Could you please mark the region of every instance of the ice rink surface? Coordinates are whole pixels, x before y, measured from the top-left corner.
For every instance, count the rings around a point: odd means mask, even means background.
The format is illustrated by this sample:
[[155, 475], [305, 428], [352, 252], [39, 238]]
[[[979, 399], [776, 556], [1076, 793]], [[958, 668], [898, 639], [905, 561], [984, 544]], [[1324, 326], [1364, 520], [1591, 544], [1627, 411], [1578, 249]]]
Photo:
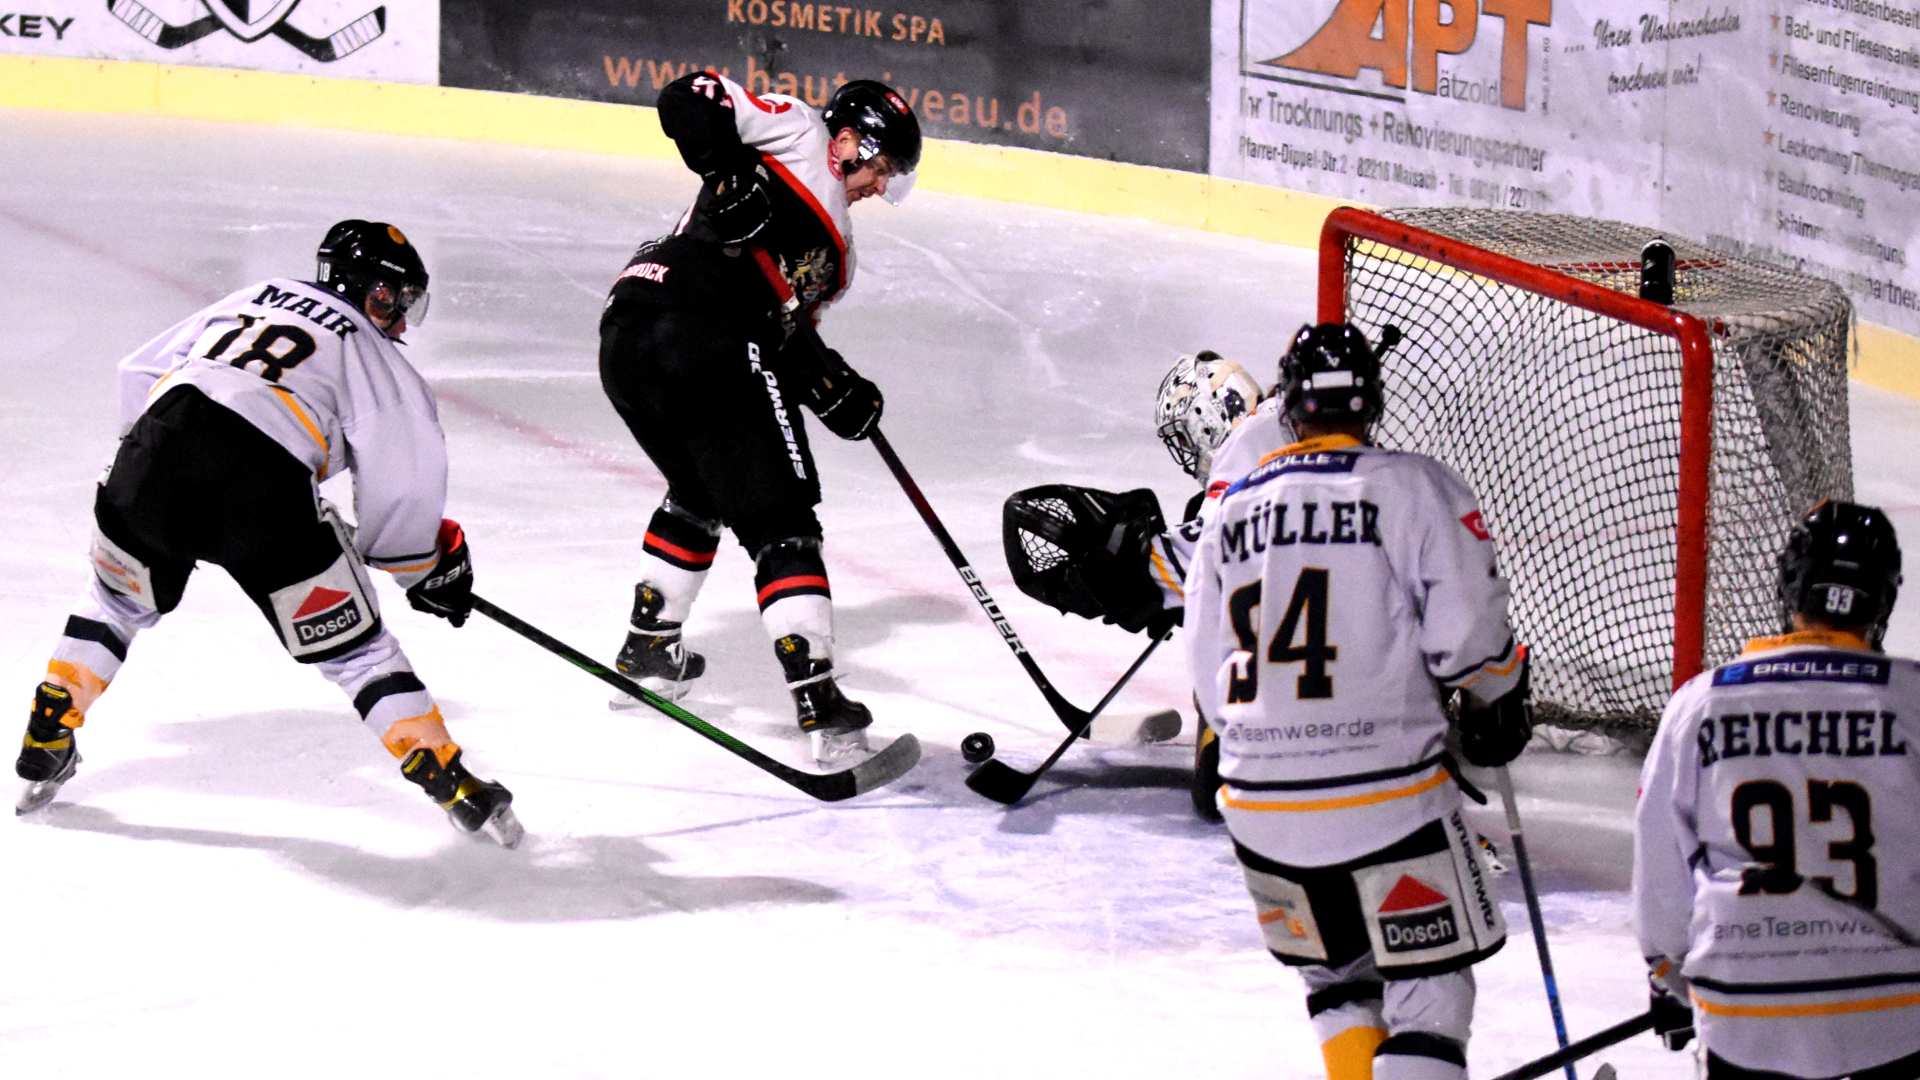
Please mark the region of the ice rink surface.
[[[510, 785], [529, 838], [513, 853], [459, 836], [398, 770], [333, 687], [286, 657], [256, 611], [217, 568], [198, 573], [181, 609], [144, 637], [81, 733], [86, 763], [48, 811], [0, 826], [0, 916], [12, 940], [0, 973], [0, 1076], [401, 1077], [911, 1076], [1312, 1078], [1322, 1071], [1296, 979], [1265, 955], [1224, 830], [1194, 818], [1186, 794], [1192, 719], [1177, 746], [1076, 748], [1020, 808], [1002, 811], [964, 788], [959, 738], [986, 729], [1016, 768], [1034, 765], [1063, 734], [870, 446], [840, 442], [815, 427], [844, 684], [875, 709], [877, 738], [915, 731], [928, 754], [902, 783], [844, 804], [818, 805], [662, 718], [608, 710], [603, 686], [479, 616], [460, 631], [412, 611], [381, 576], [384, 610], [478, 771]], [[0, 110], [0, 674], [23, 709], [85, 574], [92, 484], [115, 446], [115, 361], [226, 291], [275, 275], [307, 277], [324, 228], [345, 216], [395, 221], [418, 243], [433, 275], [431, 318], [411, 333], [409, 354], [438, 392], [453, 462], [449, 509], [472, 538], [478, 592], [589, 653], [609, 659], [621, 641], [644, 524], [664, 488], [598, 390], [596, 318], [606, 287], [638, 242], [666, 231], [696, 188], [679, 164], [306, 130]], [[1212, 347], [1268, 380], [1287, 335], [1311, 313], [1312, 253], [1199, 232], [919, 192], [900, 209], [871, 200], [855, 210], [858, 282], [822, 330], [887, 396], [887, 434], [1044, 668], [1068, 697], [1091, 706], [1144, 641], [1037, 606], [1013, 588], [1000, 553], [1000, 501], [1043, 481], [1155, 490], [1175, 516], [1191, 490], [1152, 434], [1152, 393], [1177, 353]], [[1515, 764], [1571, 1031], [1583, 1036], [1646, 1007], [1626, 906], [1635, 760], [1540, 752]], [[752, 601], [751, 564], [729, 538], [687, 630], [711, 670], [686, 706], [787, 761], [807, 756]], [[1553, 1048], [1516, 877], [1500, 880], [1513, 941], [1482, 967], [1470, 1074], [1485, 1078]], [[1853, 417], [1860, 499], [1889, 505], [1909, 539], [1920, 535], [1920, 404], [1855, 384]], [[1162, 650], [1111, 708], [1124, 714], [1186, 705], [1177, 649]], [[1692, 1062], [1643, 1036], [1602, 1055], [1631, 1080], [1690, 1076]], [[1920, 652], [1920, 606], [1911, 599], [1888, 644]]]

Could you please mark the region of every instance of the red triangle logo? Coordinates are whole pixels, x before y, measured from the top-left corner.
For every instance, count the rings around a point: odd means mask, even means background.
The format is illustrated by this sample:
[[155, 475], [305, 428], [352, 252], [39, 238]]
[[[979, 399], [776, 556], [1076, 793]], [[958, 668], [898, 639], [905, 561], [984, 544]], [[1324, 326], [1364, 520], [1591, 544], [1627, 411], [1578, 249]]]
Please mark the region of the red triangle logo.
[[350, 598], [350, 593], [315, 586], [292, 617], [299, 619], [335, 607], [342, 601]]
[[1380, 913], [1385, 914], [1422, 908], [1449, 902], [1449, 898], [1431, 887], [1407, 875], [1402, 875], [1378, 909]]

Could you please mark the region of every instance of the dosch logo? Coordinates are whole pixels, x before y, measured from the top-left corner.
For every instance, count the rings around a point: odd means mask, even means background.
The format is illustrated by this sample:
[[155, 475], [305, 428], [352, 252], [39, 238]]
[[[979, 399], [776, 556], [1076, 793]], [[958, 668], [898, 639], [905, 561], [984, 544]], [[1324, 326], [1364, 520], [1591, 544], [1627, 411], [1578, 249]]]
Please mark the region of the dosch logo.
[[1385, 85], [1430, 94], [1439, 92], [1438, 57], [1465, 53], [1478, 39], [1483, 14], [1504, 20], [1500, 85], [1501, 104], [1511, 109], [1525, 109], [1529, 25], [1550, 26], [1553, 0], [1477, 0], [1416, 0], [1339, 0], [1338, 6], [1310, 39], [1290, 52], [1260, 63], [1348, 79], [1357, 78], [1363, 68], [1377, 71]]
[[243, 42], [253, 42], [270, 33], [322, 63], [328, 63], [343, 58], [379, 38], [385, 30], [385, 9], [383, 5], [353, 21], [348, 26], [321, 39], [308, 35], [285, 22], [301, 0], [200, 0], [208, 15], [177, 26], [164, 21], [137, 0], [108, 0], [109, 12], [142, 37], [164, 49], [178, 49], [223, 28]]

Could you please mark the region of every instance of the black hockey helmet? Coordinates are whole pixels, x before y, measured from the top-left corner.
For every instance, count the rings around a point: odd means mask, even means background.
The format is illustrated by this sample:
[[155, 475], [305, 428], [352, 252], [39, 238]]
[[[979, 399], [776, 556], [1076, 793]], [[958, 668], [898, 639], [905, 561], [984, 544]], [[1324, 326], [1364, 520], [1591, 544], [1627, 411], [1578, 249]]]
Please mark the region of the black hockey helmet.
[[850, 174], [879, 154], [885, 153], [901, 176], [916, 170], [921, 153], [922, 139], [918, 121], [905, 99], [883, 83], [873, 80], [854, 80], [836, 90], [822, 115], [831, 139], [842, 129], [853, 128], [860, 137], [860, 148], [856, 158], [841, 162], [843, 172]]
[[1793, 527], [1778, 560], [1780, 596], [1789, 611], [1812, 616], [1832, 624], [1869, 626], [1869, 642], [1878, 648], [1901, 583], [1901, 557], [1895, 529], [1880, 508], [1824, 499]]
[[1390, 327], [1383, 334], [1381, 347], [1377, 350], [1352, 323], [1303, 325], [1280, 362], [1279, 391], [1288, 417], [1295, 422], [1310, 421], [1326, 423], [1373, 422], [1381, 412], [1380, 356], [1401, 338], [1397, 329]]
[[424, 321], [428, 305], [428, 273], [416, 248], [397, 227], [387, 223], [350, 219], [332, 225], [317, 251], [317, 281], [322, 287], [340, 294], [362, 310], [369, 309], [384, 320], [404, 315], [415, 325]]

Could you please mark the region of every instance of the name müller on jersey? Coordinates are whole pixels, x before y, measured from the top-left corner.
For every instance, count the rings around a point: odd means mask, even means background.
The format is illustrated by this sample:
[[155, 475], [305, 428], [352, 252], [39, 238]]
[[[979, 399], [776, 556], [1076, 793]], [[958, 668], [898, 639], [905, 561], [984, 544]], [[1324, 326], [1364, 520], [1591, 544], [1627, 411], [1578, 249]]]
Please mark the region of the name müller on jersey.
[[[1507, 622], [1508, 586], [1495, 570], [1494, 550], [1473, 494], [1452, 470], [1432, 459], [1335, 436], [1296, 443], [1274, 452], [1220, 495], [1195, 548], [1186, 584], [1188, 658], [1202, 712], [1219, 733], [1223, 802], [1236, 836], [1271, 858], [1301, 865], [1325, 865], [1365, 854], [1458, 806], [1459, 793], [1442, 763], [1447, 721], [1436, 684], [1464, 688], [1489, 701], [1516, 685], [1522, 655]], [[1299, 828], [1301, 813], [1338, 813], [1311, 828]]]

